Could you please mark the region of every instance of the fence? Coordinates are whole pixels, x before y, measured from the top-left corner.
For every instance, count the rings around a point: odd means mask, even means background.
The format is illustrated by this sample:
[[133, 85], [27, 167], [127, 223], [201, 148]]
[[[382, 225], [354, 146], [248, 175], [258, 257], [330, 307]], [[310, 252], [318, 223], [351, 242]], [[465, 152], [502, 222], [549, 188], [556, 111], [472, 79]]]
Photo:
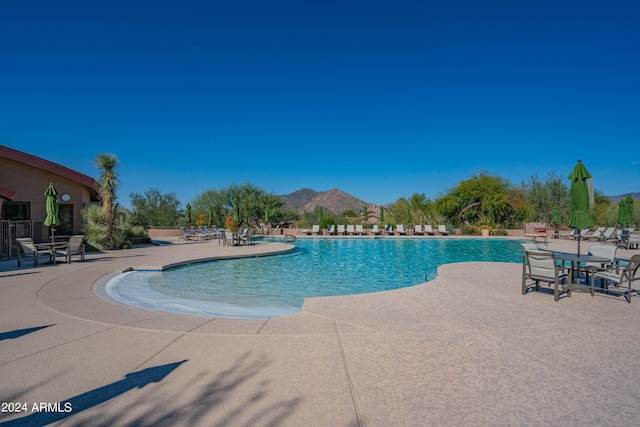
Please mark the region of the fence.
[[16, 249], [14, 245], [15, 238], [31, 237], [35, 243], [41, 243], [47, 240], [49, 231], [48, 227], [44, 226], [43, 221], [36, 221], [28, 220], [22, 221], [4, 220], [0, 220], [0, 259], [12, 258], [15, 254]]

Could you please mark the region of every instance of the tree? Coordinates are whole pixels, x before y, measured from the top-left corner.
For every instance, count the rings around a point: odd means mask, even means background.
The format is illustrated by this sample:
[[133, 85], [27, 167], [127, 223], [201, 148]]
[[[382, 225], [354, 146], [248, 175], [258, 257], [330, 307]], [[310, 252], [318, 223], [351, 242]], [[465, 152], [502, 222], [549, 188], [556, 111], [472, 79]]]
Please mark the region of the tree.
[[131, 225], [138, 225], [146, 227], [150, 225], [155, 226], [174, 226], [178, 224], [182, 214], [180, 207], [180, 202], [174, 193], [162, 194], [158, 188], [151, 188], [142, 194], [136, 193], [131, 193], [130, 197], [132, 209]]
[[550, 172], [544, 180], [539, 179], [537, 175], [533, 175], [527, 182], [522, 184], [522, 188], [525, 194], [526, 201], [528, 205], [527, 219], [533, 221], [550, 222], [553, 214], [553, 207], [558, 204], [559, 218], [560, 223], [567, 223], [570, 212], [570, 192], [569, 181], [560, 176]]
[[125, 212], [119, 208], [116, 202], [117, 198], [116, 192], [118, 183], [118, 177], [117, 170], [119, 166], [116, 155], [100, 153], [94, 161], [96, 165], [101, 171], [98, 180], [99, 185], [98, 192], [102, 204], [98, 209], [94, 205], [90, 205], [83, 210], [83, 227], [88, 243], [99, 249], [111, 249], [119, 246], [124, 239], [126, 226], [125, 216]]
[[[225, 225], [227, 216], [232, 215], [234, 204], [238, 205], [239, 225], [255, 227], [267, 223], [277, 225], [284, 225], [295, 221], [297, 215], [285, 209], [284, 202], [276, 196], [261, 189], [250, 183], [239, 185], [234, 184], [219, 190], [207, 190], [197, 196], [191, 203], [194, 217], [205, 212], [207, 219], [211, 213], [215, 225]], [[267, 215], [269, 221], [264, 221]]]
[[526, 212], [526, 204], [524, 191], [513, 187], [507, 180], [497, 175], [481, 172], [460, 183], [446, 194], [435, 201], [435, 211], [446, 217], [449, 223], [455, 225], [465, 222], [475, 225], [486, 225], [506, 227], [520, 226]]

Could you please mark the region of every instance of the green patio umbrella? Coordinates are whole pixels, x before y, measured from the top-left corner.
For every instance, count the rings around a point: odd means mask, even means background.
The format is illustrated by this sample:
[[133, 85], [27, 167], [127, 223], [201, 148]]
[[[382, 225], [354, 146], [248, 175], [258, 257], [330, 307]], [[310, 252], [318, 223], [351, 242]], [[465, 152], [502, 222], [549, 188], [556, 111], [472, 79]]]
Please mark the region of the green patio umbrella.
[[553, 212], [551, 220], [551, 224], [553, 224], [557, 225], [559, 222], [559, 208], [558, 204], [555, 204], [553, 208]]
[[633, 219], [634, 201], [631, 195], [627, 195], [625, 199], [625, 205], [624, 210], [623, 223], [628, 225], [633, 223]]
[[212, 204], [209, 209], [209, 213], [208, 218], [210, 224], [213, 224], [214, 212], [214, 208]]
[[[590, 213], [590, 201], [593, 187], [591, 182], [586, 182], [592, 178], [592, 176], [581, 162], [580, 159], [567, 179], [572, 180], [571, 187], [571, 214], [569, 218], [569, 226], [578, 230], [593, 227], [594, 221]], [[578, 249], [577, 254], [580, 255], [580, 234], [578, 234]]]
[[44, 194], [46, 197], [46, 217], [44, 221], [44, 225], [50, 227], [50, 231], [52, 242], [54, 242], [54, 232], [56, 230], [52, 227], [59, 225], [60, 222], [58, 217], [58, 213], [59, 209], [57, 197], [58, 193], [52, 183], [50, 183], [46, 190]]
[[265, 207], [264, 218], [265, 225], [269, 223], [269, 207]]
[[323, 219], [323, 209], [320, 205], [318, 208], [317, 206], [318, 219], [318, 223], [321, 223]]
[[406, 219], [407, 225], [411, 224], [411, 209], [409, 205], [407, 206]]
[[365, 203], [363, 211], [363, 218], [365, 222], [368, 221], [368, 215], [369, 217], [368, 211], [368, 207]]
[[618, 202], [618, 211], [617, 222], [621, 224], [625, 224], [626, 214], [626, 199], [624, 198]]
[[190, 203], [187, 203], [186, 207], [185, 218], [185, 222], [187, 223], [191, 223], [191, 208], [192, 210]]
[[239, 206], [236, 200], [234, 198], [233, 203], [233, 222], [237, 224], [238, 224], [240, 220], [239, 215], [240, 217], [239, 210]]
[[380, 221], [381, 223], [384, 222], [384, 206], [381, 205], [380, 208]]

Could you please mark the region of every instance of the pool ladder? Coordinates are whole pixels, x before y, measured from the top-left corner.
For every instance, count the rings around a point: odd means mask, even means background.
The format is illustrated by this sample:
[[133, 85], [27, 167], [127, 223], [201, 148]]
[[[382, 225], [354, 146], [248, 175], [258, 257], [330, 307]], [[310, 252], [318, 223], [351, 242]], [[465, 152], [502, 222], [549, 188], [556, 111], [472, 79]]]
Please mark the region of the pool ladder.
[[284, 235], [283, 240], [284, 243], [292, 243], [296, 241], [296, 236], [290, 235]]

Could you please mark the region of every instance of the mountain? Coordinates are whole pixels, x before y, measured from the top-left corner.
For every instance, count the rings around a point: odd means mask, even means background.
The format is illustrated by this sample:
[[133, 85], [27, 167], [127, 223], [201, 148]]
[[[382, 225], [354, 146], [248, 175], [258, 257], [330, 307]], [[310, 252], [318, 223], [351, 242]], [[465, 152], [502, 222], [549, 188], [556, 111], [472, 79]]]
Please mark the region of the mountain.
[[336, 188], [332, 188], [330, 191], [318, 192], [308, 188], [304, 188], [290, 194], [279, 196], [288, 206], [298, 211], [313, 211], [319, 206], [332, 212], [336, 213], [340, 213], [346, 210], [352, 210], [356, 212], [361, 212], [366, 202]]
[[636, 193], [626, 193], [621, 195], [611, 196], [605, 196], [608, 198], [613, 202], [617, 203], [620, 200], [626, 197], [628, 195], [626, 194], [630, 194], [632, 198], [636, 199], [640, 199], [640, 192], [634, 192]]

